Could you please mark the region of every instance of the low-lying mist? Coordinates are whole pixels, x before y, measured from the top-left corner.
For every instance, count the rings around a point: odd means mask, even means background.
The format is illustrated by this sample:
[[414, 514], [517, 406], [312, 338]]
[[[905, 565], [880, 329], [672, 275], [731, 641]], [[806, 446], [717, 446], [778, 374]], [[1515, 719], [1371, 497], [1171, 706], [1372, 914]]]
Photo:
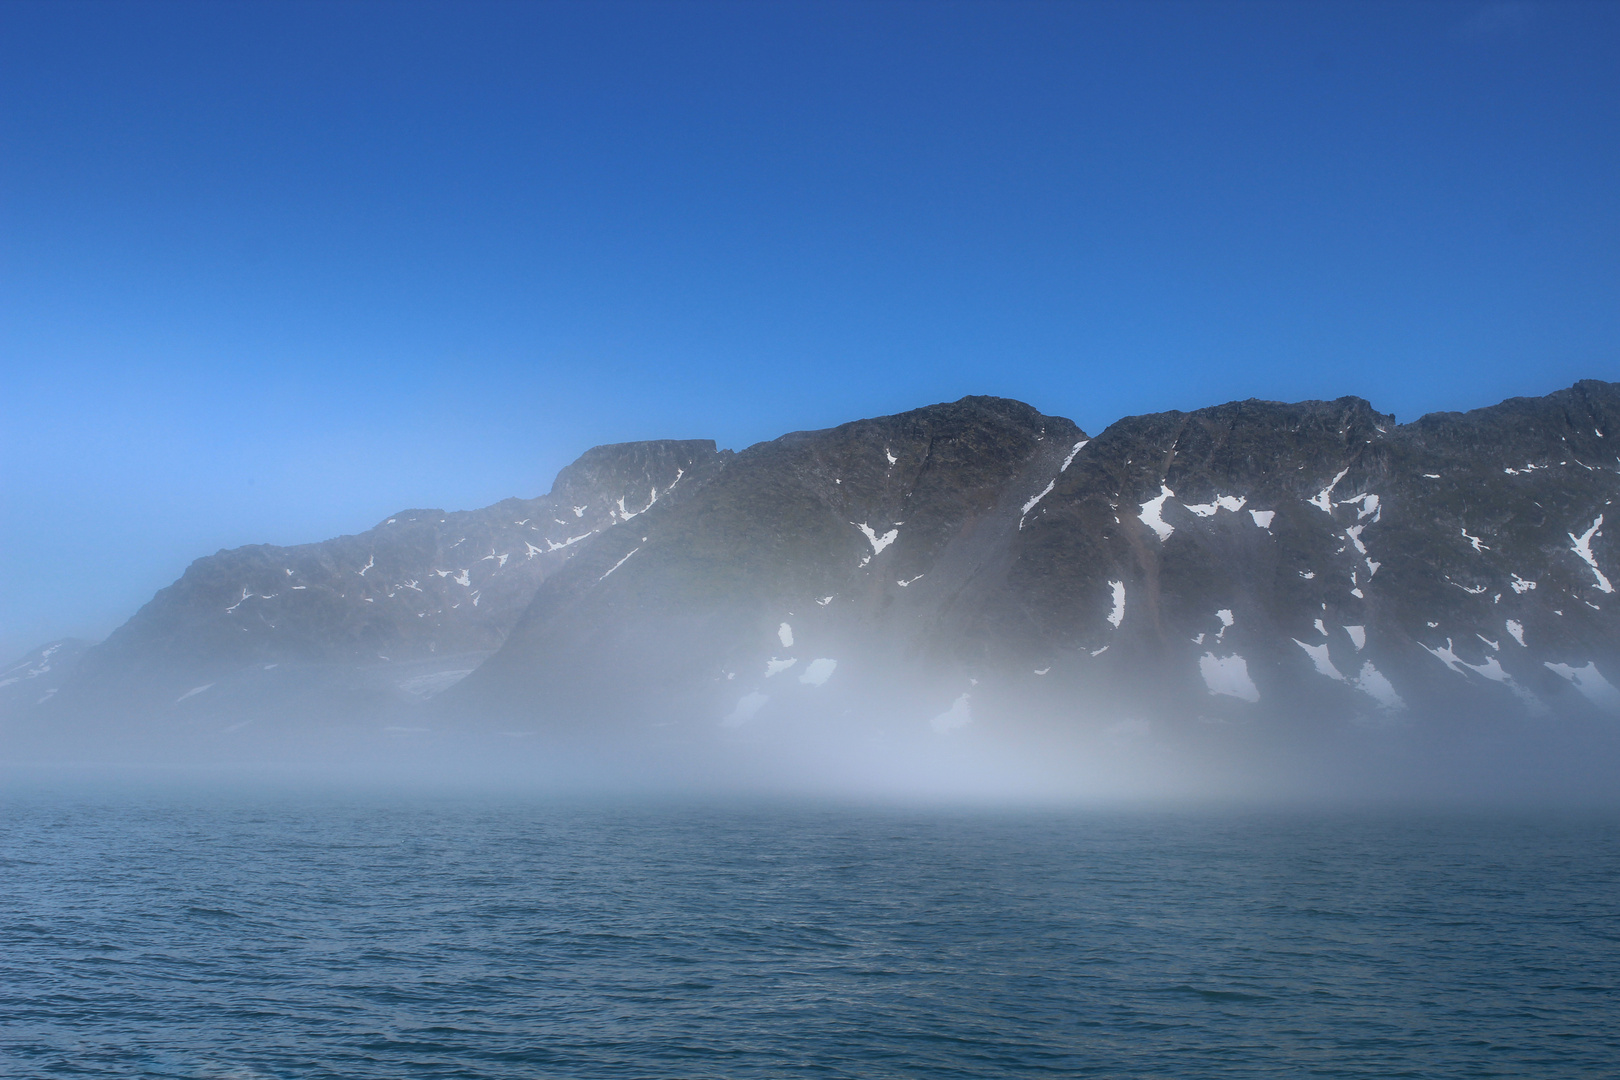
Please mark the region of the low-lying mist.
[[1620, 724], [1589, 716], [1364, 717], [1359, 721], [1301, 715], [1258, 718], [1061, 716], [1005, 709], [932, 722], [919, 710], [847, 708], [755, 717], [746, 724], [688, 719], [631, 723], [608, 717], [514, 728], [508, 723], [431, 715], [384, 723], [286, 715], [245, 723], [217, 714], [182, 724], [130, 724], [102, 720], [0, 731], [0, 753], [12, 784], [28, 776], [180, 784], [201, 782], [601, 796], [805, 797], [857, 801], [1020, 805], [1075, 804], [1620, 805]]

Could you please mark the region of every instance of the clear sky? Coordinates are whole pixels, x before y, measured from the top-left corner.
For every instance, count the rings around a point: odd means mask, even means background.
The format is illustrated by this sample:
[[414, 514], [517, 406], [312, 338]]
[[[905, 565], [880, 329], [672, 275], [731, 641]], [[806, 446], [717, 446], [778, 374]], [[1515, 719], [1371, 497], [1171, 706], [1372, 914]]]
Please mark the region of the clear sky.
[[547, 490], [554, 472], [591, 444], [656, 437], [711, 437], [730, 447], [978, 392], [1017, 397], [1097, 432], [1119, 416], [1237, 399], [1363, 396], [1402, 418], [1554, 390], [1582, 377], [1620, 378], [1620, 3], [1084, 4], [814, 3], [494, 4], [10, 3], [0, 5], [0, 660], [57, 635], [103, 636], [199, 555], [250, 542], [297, 543], [364, 529], [405, 506], [467, 508]]

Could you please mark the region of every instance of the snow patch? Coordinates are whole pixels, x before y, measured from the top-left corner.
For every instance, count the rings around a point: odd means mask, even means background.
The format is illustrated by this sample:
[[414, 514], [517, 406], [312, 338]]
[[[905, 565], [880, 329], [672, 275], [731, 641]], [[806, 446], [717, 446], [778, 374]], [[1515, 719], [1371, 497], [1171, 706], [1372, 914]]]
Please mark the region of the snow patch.
[[1234, 513], [1242, 509], [1246, 502], [1246, 497], [1241, 497], [1226, 495], [1217, 495], [1212, 502], [1203, 504], [1184, 504], [1185, 508], [1199, 517], [1213, 517], [1218, 511], [1223, 509]]
[[1091, 440], [1079, 440], [1073, 447], [1065, 459], [1060, 469], [1060, 472], [1065, 472], [1080, 451]]
[[176, 699], [176, 703], [183, 701], [193, 696], [201, 693], [211, 688], [215, 683], [208, 683], [192, 688], [181, 695]]
[[632, 556], [640, 550], [639, 545], [619, 560], [599, 578], [599, 582], [604, 580], [621, 566]]
[[1441, 648], [1432, 648], [1420, 642], [1420, 646], [1438, 659], [1451, 670], [1460, 675], [1466, 676], [1465, 665], [1455, 653], [1452, 647], [1452, 639], [1448, 638], [1445, 646]]
[[1328, 645], [1324, 644], [1320, 645], [1311, 645], [1296, 639], [1291, 639], [1310, 657], [1317, 672], [1338, 681], [1344, 682], [1349, 680], [1335, 667], [1330, 658]]
[[823, 598], [818, 598], [815, 602], [820, 606], [828, 606], [836, 596], [830, 595]]
[[924, 574], [917, 574], [913, 578], [904, 580], [897, 580], [896, 583], [899, 587], [907, 587], [912, 583], [924, 576]]
[[1338, 473], [1328, 485], [1315, 496], [1307, 501], [1312, 505], [1316, 506], [1322, 511], [1331, 515], [1332, 509], [1331, 495], [1335, 487], [1348, 474], [1348, 467]]
[[1597, 579], [1599, 591], [1606, 593], [1613, 593], [1614, 589], [1608, 578], [1600, 570], [1591, 548], [1591, 542], [1594, 537], [1602, 535], [1600, 531], [1603, 521], [1603, 515], [1599, 514], [1591, 526], [1578, 538], [1571, 531], [1568, 535], [1573, 542], [1572, 550], [1584, 561], [1588, 564]]
[[568, 538], [560, 543], [551, 540], [546, 537], [547, 549], [548, 552], [562, 549], [584, 540], [595, 534], [594, 531], [574, 537]]
[[888, 463], [891, 467], [897, 463], [897, 458], [888, 447], [885, 447], [885, 453]]
[[786, 622], [782, 622], [777, 629], [777, 635], [781, 645], [785, 648], [792, 647], [794, 643], [794, 636], [790, 625]]
[[1022, 506], [1021, 513], [1026, 515], [1048, 494], [1055, 488], [1055, 479], [1052, 479], [1042, 490], [1032, 497]]
[[802, 684], [813, 686], [820, 686], [826, 683], [836, 669], [838, 663], [835, 659], [819, 658], [812, 661], [801, 674], [798, 681]]
[[1521, 647], [1525, 647], [1524, 632], [1523, 624], [1516, 620], [1508, 619], [1505, 624], [1506, 629], [1508, 633]]
[[[625, 505], [625, 499], [629, 496], [621, 496], [617, 501], [617, 508], [616, 515], [620, 520], [627, 521], [647, 511], [656, 503], [658, 496], [657, 488], [652, 486], [647, 504], [639, 511], [628, 511]], [[610, 515], [614, 515], [614, 511], [610, 510]]]
[[1485, 657], [1484, 663], [1477, 665], [1465, 665], [1489, 680], [1505, 684], [1511, 682], [1511, 678], [1501, 666], [1498, 658], [1493, 655]]
[[1200, 672], [1211, 694], [1232, 696], [1251, 703], [1257, 702], [1261, 699], [1259, 692], [1249, 675], [1245, 659], [1237, 654], [1226, 657], [1217, 657], [1212, 652], [1203, 654], [1199, 662]]
[[1337, 505], [1359, 505], [1357, 521], [1372, 517], [1373, 523], [1377, 523], [1381, 518], [1380, 496], [1370, 493], [1362, 493], [1347, 499], [1338, 501]]
[[1370, 661], [1365, 661], [1353, 685], [1356, 689], [1367, 694], [1386, 710], [1391, 711], [1405, 709], [1405, 703], [1385, 676], [1380, 673]]
[[858, 528], [872, 546], [874, 555], [878, 554], [898, 538], [898, 528], [892, 528], [880, 536], [866, 522], [858, 523], [851, 522], [851, 524]]
[[1365, 627], [1360, 625], [1345, 625], [1343, 628], [1352, 641], [1357, 652], [1360, 652], [1365, 646], [1366, 640]]
[[1161, 542], [1165, 542], [1174, 531], [1174, 527], [1163, 520], [1161, 515], [1163, 507], [1167, 499], [1174, 497], [1174, 492], [1161, 482], [1161, 491], [1158, 496], [1141, 504], [1138, 518], [1155, 532]]
[[1506, 685], [1526, 704], [1533, 704], [1534, 700], [1527, 692], [1517, 685], [1502, 667], [1497, 657], [1493, 655], [1487, 656], [1482, 664], [1469, 664], [1458, 657], [1453, 648], [1452, 639], [1448, 638], [1444, 648], [1431, 648], [1426, 645], [1421, 645], [1451, 670], [1466, 677], [1467, 671], [1472, 671], [1486, 679]]
[[1249, 513], [1255, 525], [1269, 532], [1275, 515], [1275, 511], [1266, 511], [1250, 510]]
[[1596, 705], [1612, 711], [1620, 711], [1620, 693], [1597, 669], [1593, 661], [1581, 668], [1576, 668], [1570, 665], [1544, 662], [1544, 666], [1572, 683], [1581, 693]]
[[357, 572], [359, 576], [364, 576], [368, 571], [374, 567], [375, 561], [373, 553], [368, 560], [368, 563]]
[[1112, 594], [1112, 609], [1107, 618], [1108, 622], [1117, 629], [1121, 625], [1125, 611], [1126, 597], [1125, 584], [1121, 581], [1110, 581], [1109, 583]]
[[1459, 530], [1464, 539], [1467, 540], [1476, 552], [1480, 552], [1492, 550], [1490, 547], [1482, 544], [1481, 538], [1468, 534], [1465, 528]]

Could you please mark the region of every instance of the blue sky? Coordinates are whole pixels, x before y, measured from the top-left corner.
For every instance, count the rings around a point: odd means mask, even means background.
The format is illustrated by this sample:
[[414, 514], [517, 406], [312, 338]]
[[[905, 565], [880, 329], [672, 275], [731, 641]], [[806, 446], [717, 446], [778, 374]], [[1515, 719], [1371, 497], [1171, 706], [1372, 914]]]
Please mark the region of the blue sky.
[[0, 4], [0, 653], [11, 655], [56, 635], [103, 636], [198, 556], [249, 542], [298, 543], [363, 529], [404, 506], [465, 508], [546, 490], [555, 471], [591, 444], [655, 437], [713, 437], [726, 447], [975, 393], [1014, 396], [1097, 431], [1121, 415], [1245, 399], [1363, 396], [1403, 419], [1620, 374], [1620, 4], [1223, 4], [1182, 4], [28, 4]]

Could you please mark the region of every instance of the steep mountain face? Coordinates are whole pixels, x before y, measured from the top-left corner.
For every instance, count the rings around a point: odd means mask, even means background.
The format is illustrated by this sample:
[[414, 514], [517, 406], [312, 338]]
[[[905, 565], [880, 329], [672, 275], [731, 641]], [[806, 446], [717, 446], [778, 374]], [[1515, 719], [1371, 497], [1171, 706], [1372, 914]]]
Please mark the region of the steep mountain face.
[[62, 709], [101, 709], [131, 716], [150, 711], [181, 712], [370, 711], [444, 689], [499, 646], [542, 582], [604, 533], [701, 484], [723, 459], [711, 441], [660, 441], [597, 447], [561, 472], [545, 497], [507, 500], [476, 511], [405, 510], [363, 533], [296, 547], [250, 546], [199, 559], [115, 633], [84, 656], [59, 702]]
[[1028, 613], [1009, 655], [1050, 659], [1053, 676], [1175, 711], [1196, 702], [1229, 714], [1258, 704], [1298, 714], [1464, 713], [1475, 710], [1611, 707], [1620, 703], [1600, 671], [1620, 656], [1605, 567], [1611, 549], [1601, 523], [1616, 492], [1620, 397], [1614, 384], [1585, 383], [1546, 398], [1513, 401], [1467, 414], [1437, 414], [1400, 427], [1359, 399], [1291, 405], [1251, 402], [1122, 421], [1085, 449], [1021, 534], [1017, 570], [1003, 602]]
[[742, 451], [692, 499], [654, 509], [634, 530], [621, 531], [542, 589], [504, 647], [453, 700], [460, 713], [509, 725], [536, 721], [564, 727], [640, 720], [744, 723], [774, 695], [812, 708], [823, 695], [808, 693], [834, 677], [852, 694], [887, 693], [898, 672], [951, 667], [980, 648], [974, 636], [995, 632], [980, 612], [1003, 586], [1026, 493], [1063, 470], [1084, 436], [1072, 422], [999, 398], [967, 398], [959, 402], [782, 438]]
[[77, 666], [35, 714], [58, 717], [165, 715], [218, 726], [287, 717], [641, 745], [754, 739], [785, 730], [838, 732], [847, 747], [895, 730], [948, 741], [964, 730], [1129, 731], [1172, 723], [1194, 730], [1405, 730], [1433, 719], [1508, 716], [1612, 727], [1620, 713], [1620, 632], [1611, 574], [1620, 573], [1610, 532], [1620, 475], [1620, 385], [1588, 381], [1552, 395], [1399, 424], [1358, 398], [1290, 404], [1255, 401], [1123, 419], [1095, 437], [1019, 402], [977, 397], [762, 443], [734, 455], [706, 443], [643, 443], [594, 449], [560, 475], [550, 495], [469, 512], [405, 511], [363, 534], [296, 548], [248, 547], [201, 560]]
[[463, 716], [554, 729], [638, 722], [709, 729], [768, 725], [774, 715], [865, 713], [945, 731], [996, 716], [1041, 717], [1079, 724], [1162, 718], [1358, 720], [1381, 725], [1414, 714], [1605, 712], [1620, 705], [1606, 674], [1620, 657], [1603, 521], [1617, 488], [1620, 387], [1591, 381], [1547, 397], [1399, 425], [1358, 398], [1288, 405], [1253, 401], [1121, 420], [1095, 439], [1017, 403], [979, 398], [779, 440], [743, 452], [692, 500], [651, 514], [545, 584], [503, 648], [447, 700]]

